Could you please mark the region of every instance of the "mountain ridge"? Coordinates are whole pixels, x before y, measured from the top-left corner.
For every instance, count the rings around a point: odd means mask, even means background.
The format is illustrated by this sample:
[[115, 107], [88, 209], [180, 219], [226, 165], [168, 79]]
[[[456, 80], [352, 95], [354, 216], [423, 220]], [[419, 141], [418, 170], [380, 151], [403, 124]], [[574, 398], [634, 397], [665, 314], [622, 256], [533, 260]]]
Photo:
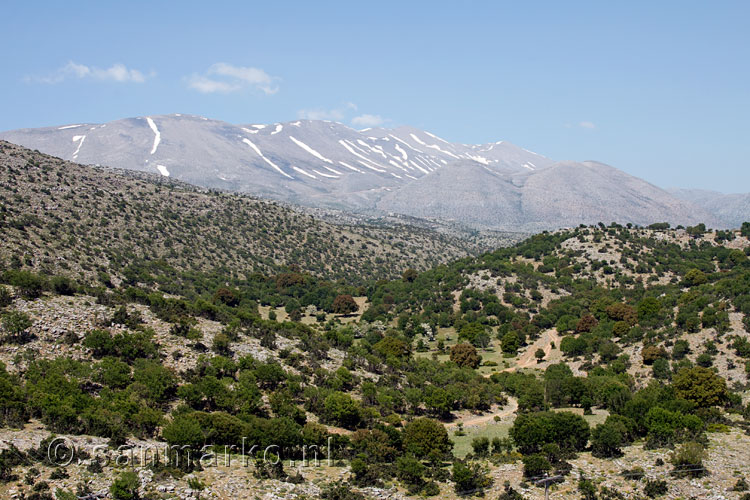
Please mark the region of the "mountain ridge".
[[451, 143], [429, 132], [410, 127], [355, 129], [337, 122], [308, 120], [268, 124], [231, 124], [194, 115], [174, 114], [128, 118], [102, 124], [77, 124], [2, 132], [0, 138], [72, 161], [153, 172], [205, 187], [241, 192], [302, 205], [370, 213], [396, 212], [408, 216], [444, 218], [480, 228], [511, 231], [534, 231], [614, 220], [639, 224], [667, 221], [677, 224], [695, 224], [701, 222], [720, 227], [732, 224], [697, 204], [680, 199], [651, 184], [600, 162], [559, 162], [505, 141], [476, 145]]

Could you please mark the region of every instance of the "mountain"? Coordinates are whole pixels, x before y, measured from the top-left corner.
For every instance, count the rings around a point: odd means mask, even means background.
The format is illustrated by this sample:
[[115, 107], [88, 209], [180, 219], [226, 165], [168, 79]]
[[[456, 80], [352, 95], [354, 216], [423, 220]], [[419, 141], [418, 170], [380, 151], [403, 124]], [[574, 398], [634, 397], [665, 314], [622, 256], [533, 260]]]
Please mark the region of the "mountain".
[[736, 228], [740, 227], [743, 222], [750, 221], [750, 193], [741, 193], [727, 194], [709, 190], [691, 189], [671, 189], [669, 191], [673, 196], [696, 205], [713, 214], [714, 214], [731, 227]]
[[502, 243], [499, 237], [477, 244], [469, 239], [403, 223], [364, 224], [360, 221], [346, 221], [336, 224], [280, 204], [243, 195], [210, 191], [157, 175], [99, 167], [82, 166], [0, 141], [0, 231], [3, 241], [0, 251], [0, 269], [26, 264], [48, 274], [60, 272], [84, 280], [98, 280], [100, 270], [114, 270], [116, 282], [125, 277], [136, 263], [150, 269], [152, 273], [193, 271], [249, 274], [254, 272], [273, 273], [292, 265], [318, 276], [350, 282], [372, 278], [397, 277], [408, 267], [422, 269], [485, 250], [489, 243], [494, 247]]
[[420, 217], [446, 218], [480, 227], [505, 230], [536, 230], [613, 220], [643, 224], [661, 221], [686, 224], [705, 222], [713, 226], [724, 224], [710, 213], [626, 173], [599, 163], [558, 162], [504, 141], [477, 145], [450, 143], [426, 131], [405, 127], [393, 129], [374, 128], [358, 131], [336, 122], [303, 120], [285, 123], [237, 125], [197, 116], [176, 114], [123, 119], [103, 124], [74, 124], [48, 128], [16, 130], [0, 133], [2, 139], [72, 161], [157, 173], [201, 186], [243, 192], [309, 206], [354, 210], [369, 213], [395, 212]]

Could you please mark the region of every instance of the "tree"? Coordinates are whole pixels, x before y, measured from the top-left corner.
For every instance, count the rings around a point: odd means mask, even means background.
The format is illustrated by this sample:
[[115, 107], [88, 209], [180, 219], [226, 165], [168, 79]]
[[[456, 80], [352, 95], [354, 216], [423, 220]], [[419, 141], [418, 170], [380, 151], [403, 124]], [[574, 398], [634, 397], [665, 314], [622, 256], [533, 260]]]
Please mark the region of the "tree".
[[426, 468], [421, 462], [411, 455], [403, 455], [396, 460], [396, 473], [399, 480], [406, 485], [410, 486], [412, 485], [421, 486], [424, 482], [423, 475]]
[[538, 453], [546, 443], [558, 443], [563, 449], [580, 451], [584, 449], [588, 442], [590, 431], [588, 424], [581, 416], [568, 412], [539, 412], [520, 414], [516, 419], [509, 433], [521, 453], [526, 454]]
[[16, 311], [12, 311], [5, 314], [2, 319], [2, 325], [4, 330], [8, 335], [9, 339], [14, 342], [22, 342], [26, 340], [25, 335], [26, 330], [32, 326], [32, 323], [29, 317], [26, 313]]
[[410, 283], [415, 281], [418, 276], [418, 274], [416, 270], [410, 268], [405, 270], [402, 275], [402, 279], [404, 282], [408, 282]]
[[472, 440], [471, 445], [475, 456], [480, 457], [485, 457], [488, 455], [490, 442], [488, 437], [484, 436], [480, 436], [482, 437], [477, 437]]
[[461, 461], [456, 461], [453, 465], [451, 478], [455, 485], [455, 490], [457, 494], [462, 495], [472, 494], [491, 485], [492, 481], [483, 468], [477, 463], [468, 464]]
[[743, 222], [741, 226], [741, 230], [740, 231], [741, 235], [745, 237], [750, 238], [750, 222]]
[[389, 335], [376, 343], [373, 347], [375, 351], [385, 358], [390, 356], [398, 358], [408, 357], [410, 355], [411, 351], [409, 344], [403, 340], [397, 337]]
[[337, 296], [334, 300], [332, 306], [332, 312], [336, 314], [343, 314], [343, 315], [355, 313], [359, 308], [356, 302], [351, 295], [346, 294], [342, 294]]
[[645, 297], [638, 305], [638, 317], [641, 319], [652, 319], [656, 317], [660, 312], [662, 307], [662, 303], [657, 298], [653, 297]]
[[520, 344], [519, 339], [517, 332], [510, 330], [502, 337], [501, 343], [501, 347], [503, 352], [509, 354], [515, 354], [518, 349]]
[[545, 358], [546, 354], [542, 348], [538, 348], [535, 352], [535, 356], [538, 361], [539, 362], [540, 362]]
[[11, 425], [15, 426], [24, 424], [28, 417], [29, 411], [27, 406], [26, 395], [19, 381], [15, 377], [8, 373], [4, 364], [0, 361], [0, 426]]
[[653, 364], [655, 360], [660, 359], [664, 359], [668, 357], [668, 353], [664, 347], [651, 345], [643, 348], [641, 352], [642, 357], [644, 364], [649, 365]]
[[671, 374], [669, 363], [665, 358], [658, 358], [653, 362], [652, 371], [654, 378], [664, 380], [669, 379]]
[[672, 385], [675, 391], [675, 395], [680, 398], [690, 401], [700, 408], [704, 408], [719, 405], [726, 401], [728, 397], [728, 393], [725, 379], [718, 375], [710, 369], [698, 366], [690, 368], [681, 368], [673, 378]]
[[481, 364], [481, 357], [477, 354], [477, 350], [473, 345], [465, 343], [457, 344], [451, 348], [450, 356], [450, 360], [458, 365], [458, 366], [471, 368], [475, 369]]
[[125, 471], [116, 479], [114, 481], [110, 488], [110, 492], [114, 500], [138, 500], [139, 497], [138, 490], [140, 482], [136, 473], [132, 471]]
[[361, 421], [361, 410], [360, 405], [347, 394], [337, 391], [328, 395], [324, 401], [324, 414], [327, 421], [345, 428], [352, 429]]
[[450, 455], [453, 445], [444, 426], [438, 421], [425, 417], [421, 417], [413, 420], [405, 425], [403, 433], [403, 445], [405, 450], [420, 459], [430, 458], [436, 460], [441, 460], [446, 456]]
[[591, 313], [586, 315], [582, 316], [576, 325], [576, 332], [581, 333], [586, 332], [590, 332], [598, 325], [598, 321]]
[[536, 454], [527, 455], [522, 458], [523, 466], [524, 466], [523, 471], [524, 476], [528, 478], [541, 476], [551, 470], [552, 466], [544, 455], [540, 453], [534, 453]]
[[682, 281], [684, 285], [689, 287], [696, 286], [707, 283], [707, 278], [706, 274], [702, 271], [694, 268], [688, 271], [684, 276]]
[[183, 415], [177, 417], [168, 424], [162, 431], [162, 436], [167, 443], [171, 446], [186, 447], [194, 450], [199, 448], [203, 442], [204, 438], [199, 421], [190, 415]]
[[623, 422], [619, 420], [608, 418], [605, 422], [595, 427], [591, 432], [592, 454], [597, 457], [607, 458], [620, 456], [622, 453], [620, 448], [626, 441], [628, 431]]

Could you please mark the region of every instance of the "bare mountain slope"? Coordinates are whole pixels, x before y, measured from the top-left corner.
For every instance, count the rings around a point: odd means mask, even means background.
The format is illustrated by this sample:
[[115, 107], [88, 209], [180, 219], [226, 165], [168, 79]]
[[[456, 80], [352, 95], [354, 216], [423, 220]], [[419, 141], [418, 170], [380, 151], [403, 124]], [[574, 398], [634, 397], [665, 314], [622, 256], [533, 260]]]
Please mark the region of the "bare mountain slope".
[[386, 210], [419, 217], [443, 218], [487, 228], [509, 230], [536, 230], [603, 221], [633, 222], [640, 224], [662, 221], [685, 224], [702, 221], [714, 226], [731, 225], [709, 212], [616, 169], [595, 163], [560, 163], [507, 142], [473, 145], [450, 143], [430, 133], [409, 127], [356, 130], [336, 122], [303, 120], [284, 123], [236, 125], [197, 116], [176, 114], [123, 119], [104, 124], [74, 124], [48, 128], [19, 130], [0, 133], [2, 139], [79, 163], [98, 164], [159, 174], [202, 186], [237, 191], [309, 206], [369, 212]]

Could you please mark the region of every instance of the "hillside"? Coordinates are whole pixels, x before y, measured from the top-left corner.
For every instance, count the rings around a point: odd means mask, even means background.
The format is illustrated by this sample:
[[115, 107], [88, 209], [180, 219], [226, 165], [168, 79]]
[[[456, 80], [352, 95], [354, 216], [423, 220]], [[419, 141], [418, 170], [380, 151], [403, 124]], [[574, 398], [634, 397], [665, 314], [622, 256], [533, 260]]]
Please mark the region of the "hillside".
[[611, 221], [644, 225], [664, 221], [685, 225], [703, 222], [712, 227], [735, 227], [736, 217], [677, 198], [668, 192], [613, 167], [596, 162], [557, 161], [505, 141], [482, 144], [452, 143], [423, 130], [407, 127], [356, 130], [337, 122], [309, 120], [282, 123], [237, 125], [193, 115], [168, 115], [128, 118], [102, 124], [78, 124], [1, 132], [0, 138], [78, 163], [97, 164], [152, 173], [205, 187], [240, 192], [301, 205], [351, 211], [378, 216], [389, 213], [442, 220], [483, 229], [530, 232]]
[[[154, 274], [202, 271], [236, 276], [277, 271], [286, 266], [295, 266], [323, 277], [351, 282], [399, 275], [406, 266], [421, 269], [478, 251], [488, 241], [469, 236], [461, 238], [406, 224], [367, 225], [354, 220], [343, 224], [333, 224], [273, 202], [198, 188], [158, 176], [77, 165], [0, 141], [0, 227], [3, 237], [0, 259], [6, 265], [30, 265], [35, 269], [53, 273], [64, 272], [72, 277], [98, 281], [101, 276], [108, 275], [116, 283], [127, 275], [135, 280], [136, 266]], [[502, 235], [489, 238], [494, 245], [502, 244]], [[512, 242], [514, 235], [504, 235]]]
[[[78, 489], [79, 495], [129, 487], [156, 498], [377, 498], [436, 497], [544, 498], [544, 490], [534, 483], [545, 474], [559, 475], [554, 494], [560, 498], [642, 498], [654, 496], [744, 499], [750, 446], [750, 235], [749, 231], [707, 231], [702, 224], [682, 229], [632, 227], [613, 224], [539, 234], [510, 247], [356, 288], [295, 271], [246, 278], [235, 273], [218, 278], [195, 269], [188, 290], [179, 275], [164, 274], [159, 283], [125, 281], [106, 290], [89, 289], [61, 278], [36, 275], [22, 262], [0, 274], [2, 315], [0, 439], [18, 447], [0, 455], [0, 494]], [[85, 455], [120, 457], [119, 444], [139, 451], [167, 444], [183, 449], [166, 462], [138, 468], [134, 477], [112, 462], [95, 465]], [[43, 458], [53, 433], [66, 437], [83, 461], [59, 468]], [[244, 439], [283, 458], [281, 467], [241, 449]], [[211, 444], [219, 458], [198, 468], [193, 454]], [[320, 464], [299, 464], [314, 444]]]
[[750, 212], [750, 194], [744, 193], [739, 193], [727, 194], [714, 191], [695, 189], [673, 189], [669, 192], [680, 199], [698, 206], [714, 214], [722, 220], [730, 224], [730, 227], [738, 227], [744, 222], [748, 220]]

